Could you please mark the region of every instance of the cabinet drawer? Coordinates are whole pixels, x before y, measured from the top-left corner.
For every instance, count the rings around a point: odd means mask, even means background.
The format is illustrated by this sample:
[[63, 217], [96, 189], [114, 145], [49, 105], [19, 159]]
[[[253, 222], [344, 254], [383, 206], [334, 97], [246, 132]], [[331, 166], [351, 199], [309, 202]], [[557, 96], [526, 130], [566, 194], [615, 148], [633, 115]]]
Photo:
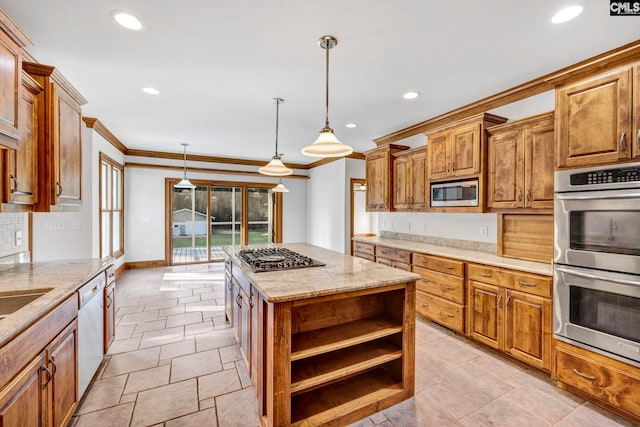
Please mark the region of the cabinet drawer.
[[227, 272], [231, 273], [232, 271], [232, 262], [230, 258], [228, 257], [226, 257], [225, 262], [225, 268]]
[[450, 302], [441, 298], [420, 291], [416, 291], [416, 309], [418, 313], [459, 332], [464, 332], [464, 306]]
[[116, 272], [115, 267], [111, 266], [106, 270], [107, 284], [108, 285], [114, 282], [116, 277]]
[[372, 254], [365, 253], [356, 251], [355, 253], [354, 251], [354, 256], [358, 257], [375, 262], [375, 256]]
[[477, 281], [501, 286], [506, 288], [513, 289], [532, 294], [547, 297], [551, 297], [552, 289], [552, 280], [550, 277], [501, 269], [496, 267], [469, 264], [468, 275], [469, 279]]
[[366, 254], [373, 256], [375, 253], [375, 246], [372, 244], [365, 243], [361, 242], [354, 242], [354, 252]]
[[413, 258], [413, 264], [416, 266], [449, 274], [461, 277], [464, 277], [464, 262], [428, 255], [418, 253], [414, 253]]
[[411, 265], [406, 263], [395, 261], [392, 264], [393, 267], [396, 268], [406, 271], [411, 272]]
[[397, 249], [389, 248], [381, 246], [376, 246], [376, 257], [389, 259], [395, 261], [407, 264], [411, 264], [411, 252]]
[[417, 281], [417, 289], [426, 292], [436, 295], [459, 304], [464, 304], [464, 282], [463, 278], [453, 276], [415, 266], [414, 266], [412, 270], [423, 278]]
[[556, 348], [557, 376], [558, 381], [566, 384], [587, 393], [604, 402], [627, 411], [633, 414], [640, 414], [640, 399], [638, 399], [638, 390], [640, 390], [640, 376], [630, 375], [631, 367], [627, 372], [595, 361], [562, 348]]
[[494, 267], [469, 264], [468, 269], [468, 279], [481, 282], [486, 283], [504, 286], [505, 281], [503, 276], [502, 271]]
[[533, 294], [546, 297], [552, 297], [552, 277], [541, 276], [523, 273], [514, 273], [510, 275], [512, 281], [510, 286], [514, 289]]

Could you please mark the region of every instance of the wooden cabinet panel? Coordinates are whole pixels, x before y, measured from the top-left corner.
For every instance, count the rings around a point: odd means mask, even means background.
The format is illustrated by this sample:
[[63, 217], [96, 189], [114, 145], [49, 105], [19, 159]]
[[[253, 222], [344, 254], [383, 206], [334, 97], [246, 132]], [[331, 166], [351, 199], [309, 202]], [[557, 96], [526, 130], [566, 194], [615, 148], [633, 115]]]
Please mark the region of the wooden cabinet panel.
[[411, 208], [414, 210], [425, 210], [428, 206], [428, 198], [426, 182], [427, 178], [426, 174], [427, 170], [426, 161], [426, 156], [427, 150], [424, 148], [419, 151], [412, 154], [410, 158], [411, 166]]
[[400, 156], [393, 159], [393, 182], [394, 192], [393, 207], [397, 210], [408, 210], [411, 206], [411, 189], [410, 191], [411, 179], [410, 164], [408, 156]]
[[21, 90], [21, 71], [22, 55], [21, 47], [4, 32], [0, 29], [0, 144], [13, 149], [18, 148], [19, 132], [19, 102]]
[[418, 253], [413, 253], [413, 264], [420, 267], [460, 277], [464, 277], [464, 262], [456, 260]]
[[62, 427], [67, 425], [74, 413], [79, 400], [77, 392], [77, 366], [76, 362], [77, 352], [77, 320], [75, 320], [47, 347], [47, 365], [53, 373], [47, 387], [49, 391], [50, 407], [51, 407], [50, 414], [49, 426], [56, 427]]
[[411, 252], [398, 249], [381, 246], [376, 246], [376, 258], [384, 258], [389, 260], [396, 261], [406, 264], [410, 264], [411, 260]]
[[115, 299], [115, 281], [113, 281], [104, 288], [104, 299], [105, 303], [104, 312], [104, 346], [103, 351], [105, 355], [108, 351], [110, 346], [113, 342], [115, 338], [115, 306], [116, 308]]
[[514, 357], [541, 369], [548, 368], [551, 364], [551, 356], [552, 334], [551, 330], [552, 318], [551, 299], [508, 290], [505, 303], [506, 315], [506, 338], [505, 351], [509, 353]]
[[443, 178], [449, 176], [449, 171], [450, 167], [447, 153], [449, 144], [450, 136], [449, 131], [428, 135], [428, 175], [431, 180]]
[[453, 176], [460, 177], [472, 175], [480, 173], [480, 151], [482, 147], [480, 139], [481, 135], [481, 124], [471, 124], [473, 125], [463, 126], [452, 131], [451, 142], [450, 166]]
[[9, 383], [0, 391], [0, 425], [4, 427], [13, 427], [34, 426], [38, 427], [45, 426], [46, 420], [46, 411], [45, 407], [46, 399], [46, 391], [42, 388], [41, 369], [45, 362], [45, 355], [43, 351], [34, 359]]
[[556, 124], [558, 133], [556, 151], [556, 167], [561, 168], [578, 167], [611, 163], [631, 158], [631, 67], [624, 67], [613, 72], [609, 72], [580, 80], [560, 87], [556, 91]]
[[493, 127], [489, 129], [488, 149], [488, 183], [487, 206], [493, 209], [535, 208], [553, 209], [554, 181], [554, 129], [553, 112], [540, 115]]
[[394, 192], [393, 206], [395, 210], [424, 210], [427, 206], [426, 181], [426, 147], [406, 152], [401, 152], [394, 155], [393, 166], [393, 184]]
[[359, 242], [354, 242], [354, 252], [361, 254], [371, 255], [371, 256], [375, 255], [375, 245], [367, 243]]
[[640, 65], [633, 66], [633, 74], [634, 78], [633, 85], [633, 103], [634, 109], [632, 117], [633, 122], [632, 139], [632, 146], [633, 144], [632, 153], [633, 157], [637, 159], [640, 155]]
[[80, 105], [65, 92], [60, 87], [57, 91], [57, 119], [56, 123], [57, 149], [58, 166], [57, 175], [56, 204], [65, 205], [79, 205], [81, 200], [81, 183], [82, 173], [81, 140], [82, 115]]
[[225, 313], [226, 319], [232, 327], [235, 327], [234, 322], [234, 313], [233, 313], [235, 302], [235, 294], [231, 277], [230, 271], [225, 270]]
[[464, 328], [464, 306], [453, 303], [449, 301], [421, 291], [416, 291], [416, 311], [420, 314], [457, 331], [463, 332]]
[[498, 215], [498, 256], [541, 262], [547, 263], [553, 260], [554, 246], [554, 223], [553, 214], [532, 214], [506, 213]]
[[412, 270], [423, 278], [416, 283], [417, 289], [449, 300], [460, 304], [464, 304], [464, 279], [460, 277], [457, 277], [422, 268], [415, 265]]
[[410, 147], [391, 144], [382, 147], [378, 148], [365, 153], [366, 179], [367, 188], [366, 193], [367, 207], [366, 211], [391, 211], [393, 207], [393, 192], [392, 188], [393, 182], [393, 163], [392, 154], [409, 149]]
[[470, 335], [475, 339], [491, 347], [498, 349], [504, 349], [504, 332], [503, 307], [504, 291], [500, 287], [478, 282], [470, 281], [470, 299], [469, 303], [470, 317]]

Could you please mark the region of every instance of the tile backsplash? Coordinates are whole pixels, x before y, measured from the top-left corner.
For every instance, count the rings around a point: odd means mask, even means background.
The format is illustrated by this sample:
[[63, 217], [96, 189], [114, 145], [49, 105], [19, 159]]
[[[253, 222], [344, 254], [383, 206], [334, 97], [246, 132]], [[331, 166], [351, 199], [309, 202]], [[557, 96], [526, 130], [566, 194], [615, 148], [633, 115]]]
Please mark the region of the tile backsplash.
[[[29, 240], [28, 231], [29, 233], [28, 218], [28, 213], [0, 213], [0, 257], [12, 255], [29, 250], [28, 244]], [[16, 231], [22, 231], [21, 245], [16, 245]]]

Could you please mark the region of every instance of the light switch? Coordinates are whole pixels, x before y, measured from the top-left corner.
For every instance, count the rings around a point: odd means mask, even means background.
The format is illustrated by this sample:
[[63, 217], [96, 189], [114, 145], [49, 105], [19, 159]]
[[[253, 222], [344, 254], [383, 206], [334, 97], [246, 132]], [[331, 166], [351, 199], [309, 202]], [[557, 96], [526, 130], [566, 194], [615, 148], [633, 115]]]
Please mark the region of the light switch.
[[15, 233], [15, 246], [20, 246], [22, 245], [22, 241], [23, 235], [22, 230], [16, 230]]

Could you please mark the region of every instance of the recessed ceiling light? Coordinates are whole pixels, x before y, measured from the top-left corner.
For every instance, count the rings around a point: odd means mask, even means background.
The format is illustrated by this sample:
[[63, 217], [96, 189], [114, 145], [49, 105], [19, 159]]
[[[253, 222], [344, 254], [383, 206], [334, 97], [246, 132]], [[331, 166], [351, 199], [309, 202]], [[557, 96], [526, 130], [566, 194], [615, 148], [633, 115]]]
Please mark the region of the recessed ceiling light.
[[572, 5], [562, 9], [555, 13], [551, 19], [551, 22], [557, 24], [566, 22], [571, 20], [581, 14], [584, 8], [582, 5]]
[[357, 123], [347, 123], [345, 126], [345, 127], [350, 128], [356, 128], [358, 126]]
[[152, 87], [144, 87], [146, 88], [142, 88], [142, 91], [148, 94], [157, 95], [160, 93], [158, 90]]
[[114, 19], [122, 26], [128, 29], [133, 30], [138, 30], [142, 29], [142, 25], [140, 21], [134, 16], [128, 13], [119, 11], [113, 11], [112, 14]]
[[420, 96], [419, 92], [411, 91], [410, 91], [403, 94], [403, 98], [408, 100], [410, 99], [414, 99]]

